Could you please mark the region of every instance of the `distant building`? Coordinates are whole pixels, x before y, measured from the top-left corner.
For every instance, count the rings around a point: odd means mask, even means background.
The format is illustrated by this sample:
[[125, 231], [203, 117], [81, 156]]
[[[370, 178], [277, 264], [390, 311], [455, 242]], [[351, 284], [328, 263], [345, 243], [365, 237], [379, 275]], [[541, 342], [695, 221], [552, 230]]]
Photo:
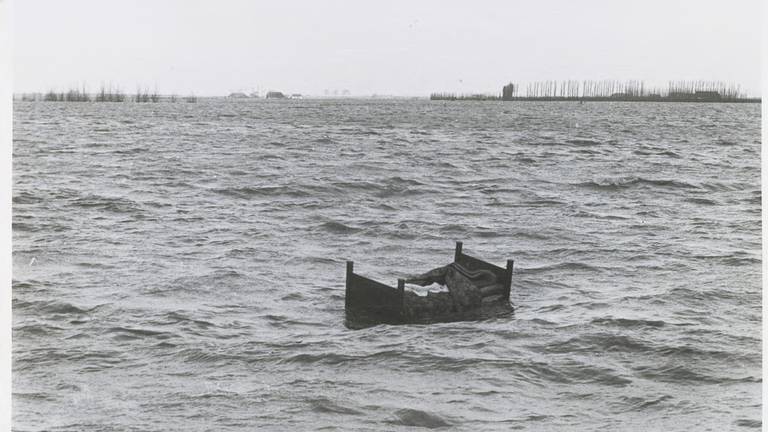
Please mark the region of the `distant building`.
[[235, 92], [228, 95], [228, 98], [248, 98], [248, 95], [244, 94], [246, 93], [239, 92]]
[[283, 99], [286, 97], [282, 92], [276, 91], [270, 91], [266, 94], [266, 98], [269, 99]]
[[509, 84], [504, 86], [502, 90], [502, 100], [506, 101], [513, 100], [515, 91], [515, 87], [513, 83], [509, 83]]
[[300, 94], [296, 93], [290, 95], [290, 99], [301, 99], [304, 97]]

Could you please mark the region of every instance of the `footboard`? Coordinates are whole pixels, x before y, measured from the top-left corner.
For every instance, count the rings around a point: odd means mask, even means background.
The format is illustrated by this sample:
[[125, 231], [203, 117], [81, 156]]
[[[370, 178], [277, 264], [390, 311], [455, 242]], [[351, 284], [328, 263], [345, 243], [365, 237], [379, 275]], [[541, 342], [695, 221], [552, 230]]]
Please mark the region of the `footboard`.
[[363, 321], [369, 320], [386, 323], [398, 323], [402, 319], [404, 295], [404, 279], [398, 279], [398, 286], [395, 288], [354, 273], [354, 265], [353, 261], [347, 261], [345, 307], [348, 319]]

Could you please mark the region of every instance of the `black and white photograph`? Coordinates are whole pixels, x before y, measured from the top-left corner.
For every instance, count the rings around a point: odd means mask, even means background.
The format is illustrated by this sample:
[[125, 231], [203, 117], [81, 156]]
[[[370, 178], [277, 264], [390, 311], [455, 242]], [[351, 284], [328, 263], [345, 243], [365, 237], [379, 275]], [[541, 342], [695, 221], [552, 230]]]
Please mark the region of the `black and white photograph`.
[[531, 1], [173, 0], [0, 0], [0, 138], [2, 142], [2, 338], [0, 429], [17, 432], [186, 431], [758, 431], [763, 429], [763, 107], [767, 61], [764, 0]]

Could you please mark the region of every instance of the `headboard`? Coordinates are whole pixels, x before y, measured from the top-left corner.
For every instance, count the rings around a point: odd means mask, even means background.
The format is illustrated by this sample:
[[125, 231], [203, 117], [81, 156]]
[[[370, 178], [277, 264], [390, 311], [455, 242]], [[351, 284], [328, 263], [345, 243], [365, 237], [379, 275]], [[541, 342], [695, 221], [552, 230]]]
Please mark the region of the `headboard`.
[[455, 251], [454, 262], [471, 271], [480, 270], [487, 270], [492, 272], [496, 276], [497, 280], [502, 282], [503, 288], [503, 294], [505, 298], [509, 299], [511, 290], [511, 280], [514, 264], [514, 260], [507, 260], [506, 268], [503, 268], [474, 257], [463, 253], [463, 243], [457, 240]]

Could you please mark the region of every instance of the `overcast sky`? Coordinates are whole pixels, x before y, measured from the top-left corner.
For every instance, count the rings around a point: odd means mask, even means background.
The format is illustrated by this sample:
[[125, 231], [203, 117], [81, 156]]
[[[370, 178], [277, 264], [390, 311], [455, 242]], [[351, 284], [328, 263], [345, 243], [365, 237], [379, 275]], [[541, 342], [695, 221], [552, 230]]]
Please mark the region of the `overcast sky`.
[[63, 89], [84, 83], [93, 91], [102, 83], [111, 82], [130, 92], [138, 86], [156, 88], [162, 93], [217, 95], [256, 89], [320, 95], [326, 90], [348, 90], [353, 94], [426, 95], [433, 91], [498, 92], [504, 83], [557, 79], [639, 79], [651, 84], [684, 79], [734, 81], [756, 95], [760, 89], [761, 0], [702, 1], [684, 0], [617, 1], [613, 0], [467, 1], [305, 1], [291, 0], [269, 1], [231, 0], [212, 1], [168, 0], [105, 1], [101, 0], [18, 0], [13, 3], [14, 91], [23, 92]]

